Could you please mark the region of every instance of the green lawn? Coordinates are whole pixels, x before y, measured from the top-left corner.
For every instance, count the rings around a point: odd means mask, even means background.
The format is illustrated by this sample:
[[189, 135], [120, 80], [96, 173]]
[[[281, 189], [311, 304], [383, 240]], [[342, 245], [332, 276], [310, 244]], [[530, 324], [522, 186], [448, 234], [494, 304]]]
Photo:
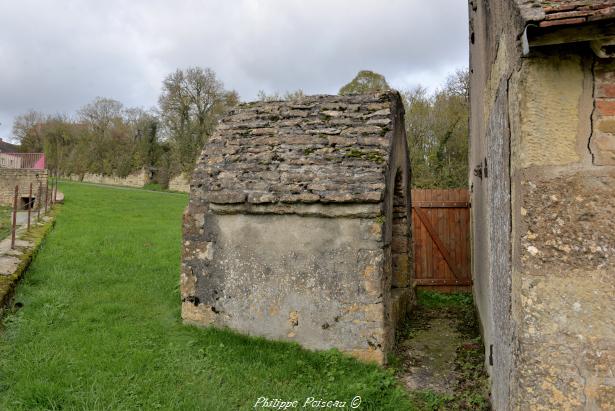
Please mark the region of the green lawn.
[[11, 233], [12, 223], [12, 207], [8, 206], [0, 206], [0, 240], [4, 239]]
[[65, 204], [57, 218], [55, 229], [48, 236], [16, 293], [16, 300], [22, 307], [6, 317], [0, 335], [0, 410], [66, 409], [109, 410], [155, 409], [202, 410], [251, 409], [259, 397], [298, 400], [301, 405], [307, 398], [347, 401], [358, 395], [362, 397], [361, 409], [413, 409], [407, 395], [397, 385], [391, 372], [359, 363], [335, 352], [309, 352], [294, 345], [244, 337], [230, 332], [186, 326], [181, 323], [178, 285], [181, 241], [181, 216], [188, 199], [185, 195], [110, 188], [74, 183], [62, 183], [59, 188], [66, 194]]

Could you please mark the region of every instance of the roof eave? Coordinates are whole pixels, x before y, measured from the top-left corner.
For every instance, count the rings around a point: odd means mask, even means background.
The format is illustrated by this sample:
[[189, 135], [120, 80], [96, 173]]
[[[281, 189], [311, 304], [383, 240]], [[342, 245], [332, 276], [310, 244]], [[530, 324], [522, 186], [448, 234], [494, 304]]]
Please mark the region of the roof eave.
[[611, 52], [609, 46], [615, 44], [615, 13], [608, 18], [572, 24], [566, 24], [542, 26], [536, 23], [528, 23], [525, 27], [522, 37], [523, 49], [524, 55], [527, 55], [532, 49], [540, 47], [587, 42], [592, 43], [592, 47], [600, 57], [604, 58], [615, 57], [615, 53]]

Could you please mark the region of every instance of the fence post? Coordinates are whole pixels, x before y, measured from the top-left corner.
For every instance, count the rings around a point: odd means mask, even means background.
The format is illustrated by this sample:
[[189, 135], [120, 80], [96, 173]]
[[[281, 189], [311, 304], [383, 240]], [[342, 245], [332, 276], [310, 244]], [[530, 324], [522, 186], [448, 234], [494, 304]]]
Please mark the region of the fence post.
[[17, 201], [18, 195], [18, 191], [19, 189], [17, 184], [15, 187], [14, 199], [13, 204], [12, 226], [11, 235], [11, 249], [15, 249], [15, 243], [16, 223]]
[[46, 182], [45, 199], [45, 214], [47, 214], [48, 203], [49, 185], [48, 177], [47, 175]]
[[32, 182], [30, 182], [29, 187], [29, 192], [27, 208], [28, 208], [27, 221], [27, 228], [28, 232], [30, 229], [31, 223], [31, 219], [32, 199]]
[[39, 181], [39, 186], [37, 200], [37, 222], [40, 222], [40, 215], [42, 195], [42, 183], [43, 182]]
[[57, 197], [58, 179], [58, 172], [56, 168], [55, 179], [55, 189], [53, 192], [53, 201], [51, 201], [55, 204], [57, 201]]

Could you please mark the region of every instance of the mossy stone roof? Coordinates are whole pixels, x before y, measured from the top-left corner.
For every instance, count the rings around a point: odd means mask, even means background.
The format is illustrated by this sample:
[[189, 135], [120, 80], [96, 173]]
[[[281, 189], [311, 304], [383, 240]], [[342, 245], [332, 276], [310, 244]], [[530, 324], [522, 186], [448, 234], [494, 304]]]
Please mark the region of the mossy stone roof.
[[291, 101], [258, 102], [242, 104], [225, 116], [204, 148], [193, 175], [192, 191], [205, 202], [220, 204], [250, 203], [255, 204], [278, 203], [316, 203], [381, 202], [384, 194], [385, 178], [393, 132], [395, 114], [403, 109], [398, 92], [388, 92], [379, 94], [342, 96], [322, 95], [310, 96]]

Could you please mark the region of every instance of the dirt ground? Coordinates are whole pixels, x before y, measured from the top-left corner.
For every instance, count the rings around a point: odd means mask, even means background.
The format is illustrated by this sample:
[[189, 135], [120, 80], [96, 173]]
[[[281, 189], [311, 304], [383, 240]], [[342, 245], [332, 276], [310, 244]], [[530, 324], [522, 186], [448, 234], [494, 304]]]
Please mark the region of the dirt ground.
[[423, 291], [418, 294], [418, 304], [410, 314], [405, 325], [400, 333], [395, 359], [398, 378], [409, 391], [414, 400], [421, 404], [425, 410], [490, 410], [489, 406], [487, 376], [484, 369], [484, 353], [471, 294], [450, 294], [446, 295]]

